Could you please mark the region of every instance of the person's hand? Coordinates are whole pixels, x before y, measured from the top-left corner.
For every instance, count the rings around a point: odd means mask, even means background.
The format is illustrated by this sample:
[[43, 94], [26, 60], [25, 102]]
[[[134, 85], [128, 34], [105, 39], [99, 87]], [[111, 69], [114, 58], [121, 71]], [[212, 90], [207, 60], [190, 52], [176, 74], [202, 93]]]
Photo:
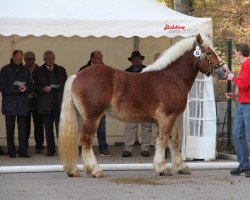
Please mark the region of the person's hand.
[[44, 92], [47, 93], [49, 93], [51, 91], [52, 87], [50, 86], [45, 86], [44, 88]]
[[235, 93], [225, 93], [226, 98], [227, 100], [232, 99], [233, 99], [238, 95]]
[[33, 92], [32, 91], [31, 95], [33, 98], [37, 97], [37, 94]]
[[235, 75], [231, 72], [230, 72], [227, 77], [228, 80], [231, 81], [232, 81]]

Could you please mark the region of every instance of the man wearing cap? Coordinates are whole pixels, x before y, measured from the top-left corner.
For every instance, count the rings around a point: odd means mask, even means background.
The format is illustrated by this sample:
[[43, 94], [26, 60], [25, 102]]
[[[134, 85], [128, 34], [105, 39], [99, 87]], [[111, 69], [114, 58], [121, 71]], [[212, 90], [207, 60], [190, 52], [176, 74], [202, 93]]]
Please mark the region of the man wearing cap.
[[[125, 123], [124, 138], [124, 150], [122, 154], [122, 157], [131, 157], [132, 155], [131, 151], [132, 153], [133, 146], [135, 142], [136, 135], [138, 131], [138, 123]], [[150, 141], [151, 139], [152, 127], [151, 123], [141, 123], [142, 130], [141, 139], [141, 156], [145, 157], [149, 157], [150, 156], [149, 149]], [[131, 55], [132, 56], [127, 59], [133, 64], [124, 71], [135, 73], [140, 73], [145, 66], [141, 64], [145, 57], [141, 55], [142, 54], [138, 51], [133, 51]]]
[[[29, 146], [29, 142], [31, 125], [31, 115], [32, 115], [34, 127], [34, 137], [36, 145], [35, 144], [36, 153], [39, 154], [43, 153], [43, 149], [44, 149], [43, 145], [44, 141], [44, 135], [43, 126], [42, 117], [39, 113], [38, 115], [37, 106], [37, 94], [34, 92], [28, 94], [30, 111], [29, 112], [26, 119], [26, 132], [27, 142], [27, 146]], [[28, 68], [31, 74], [31, 78], [34, 71], [39, 69], [39, 66], [34, 62], [36, 61], [35, 54], [31, 51], [29, 51], [24, 54], [24, 56], [25, 66]]]

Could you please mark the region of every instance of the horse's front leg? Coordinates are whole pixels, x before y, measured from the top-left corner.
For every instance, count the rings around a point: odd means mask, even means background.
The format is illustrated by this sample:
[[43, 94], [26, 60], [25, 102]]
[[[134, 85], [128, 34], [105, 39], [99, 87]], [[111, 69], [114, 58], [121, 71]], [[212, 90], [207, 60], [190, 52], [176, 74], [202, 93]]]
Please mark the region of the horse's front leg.
[[159, 117], [158, 122], [159, 134], [156, 140], [155, 150], [155, 154], [153, 162], [154, 167], [155, 171], [161, 175], [172, 175], [170, 167], [169, 169], [165, 160], [165, 152], [171, 133], [171, 131], [174, 125], [177, 118], [177, 114], [174, 114], [167, 116], [163, 113], [161, 112], [159, 112], [157, 113]]
[[169, 167], [168, 169], [167, 163], [165, 161], [165, 150], [167, 145], [167, 141], [163, 139], [159, 136], [158, 136], [156, 140], [155, 153], [153, 161], [153, 166], [155, 171], [162, 176], [163, 175], [171, 175], [171, 171]]
[[161, 175], [171, 175], [171, 172], [170, 167], [169, 169], [165, 160], [165, 152], [169, 138], [170, 138], [171, 130], [173, 126], [176, 119], [176, 116], [163, 117], [161, 114], [160, 120], [158, 120], [159, 132], [159, 134], [156, 140], [155, 153], [153, 161], [153, 164], [155, 171]]
[[176, 122], [173, 128], [171, 133], [171, 137], [169, 141], [169, 148], [171, 153], [171, 157], [172, 165], [173, 172], [181, 174], [191, 174], [191, 173], [186, 163], [182, 158], [179, 148], [179, 137], [177, 128], [177, 124]]
[[82, 157], [84, 169], [85, 173], [92, 176], [93, 177], [100, 178], [104, 176], [103, 171], [98, 164], [92, 147], [93, 141], [93, 137], [95, 132], [96, 132], [99, 120], [88, 119], [84, 122], [82, 129], [80, 139], [81, 142], [83, 147], [82, 148]]

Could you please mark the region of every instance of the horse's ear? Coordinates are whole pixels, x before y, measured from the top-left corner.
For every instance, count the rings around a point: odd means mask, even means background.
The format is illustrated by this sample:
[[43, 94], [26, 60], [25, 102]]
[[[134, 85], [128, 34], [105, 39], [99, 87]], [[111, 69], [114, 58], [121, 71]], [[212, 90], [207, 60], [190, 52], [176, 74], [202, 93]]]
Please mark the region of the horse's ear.
[[203, 43], [203, 42], [202, 38], [200, 34], [199, 34], [196, 36], [196, 40], [199, 45], [202, 45]]

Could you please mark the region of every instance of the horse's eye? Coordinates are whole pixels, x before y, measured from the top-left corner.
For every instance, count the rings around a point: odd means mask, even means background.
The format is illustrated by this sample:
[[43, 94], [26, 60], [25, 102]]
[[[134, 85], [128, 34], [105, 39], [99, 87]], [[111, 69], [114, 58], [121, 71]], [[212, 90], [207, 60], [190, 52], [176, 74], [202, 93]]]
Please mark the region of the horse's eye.
[[207, 55], [211, 55], [213, 53], [211, 52], [206, 52]]

